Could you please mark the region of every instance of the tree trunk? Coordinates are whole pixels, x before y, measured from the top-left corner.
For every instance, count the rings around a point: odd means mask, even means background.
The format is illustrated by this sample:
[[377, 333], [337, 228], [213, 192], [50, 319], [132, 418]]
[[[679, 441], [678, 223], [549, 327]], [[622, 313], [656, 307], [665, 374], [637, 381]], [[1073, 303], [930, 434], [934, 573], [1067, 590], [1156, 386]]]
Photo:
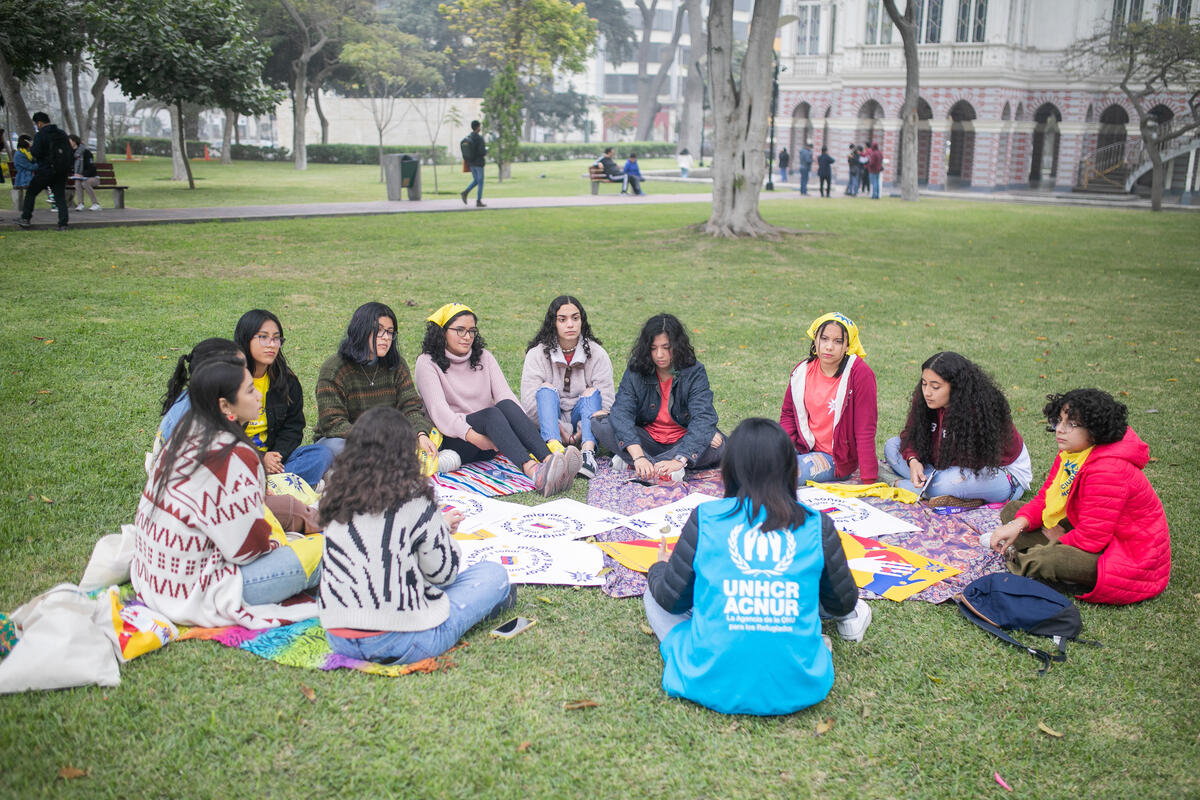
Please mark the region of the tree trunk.
[[[95, 161], [102, 162], [107, 162], [106, 145], [106, 126], [105, 99], [103, 93], [103, 87], [96, 96], [94, 101], [96, 125], [96, 138]], [[105, 78], [103, 83], [107, 84], [107, 78]]]
[[17, 81], [12, 71], [11, 66], [0, 50], [0, 93], [3, 97], [6, 108], [11, 115], [12, 122], [18, 133], [32, 136], [36, 133], [36, 129], [32, 122], [31, 117], [21, 92], [21, 83]]
[[306, 62], [294, 67], [294, 84], [292, 93], [293, 101], [293, 147], [294, 169], [302, 171], [307, 169], [307, 158], [305, 132], [305, 122], [308, 96], [306, 66]]
[[686, 0], [691, 57], [686, 78], [682, 111], [680, 117], [680, 127], [679, 146], [698, 156], [701, 142], [701, 128], [703, 124], [704, 76], [701, 61], [702, 55], [706, 50], [703, 13], [701, 0]]
[[184, 149], [185, 136], [182, 121], [182, 111], [179, 105], [173, 104], [169, 106], [170, 119], [172, 130], [172, 181], [181, 181], [189, 179], [190, 170], [186, 160], [186, 153]]
[[329, 132], [329, 122], [323, 111], [320, 98], [320, 86], [315, 86], [312, 90], [312, 96], [314, 104], [314, 108], [319, 118], [321, 129], [321, 144], [328, 144]]
[[195, 188], [193, 175], [190, 167], [190, 163], [186, 151], [186, 143], [184, 128], [182, 122], [184, 115], [182, 102], [177, 102], [173, 107], [173, 123], [178, 120], [179, 124], [175, 125], [176, 135], [176, 142], [179, 147], [179, 152], [190, 190]]
[[57, 62], [51, 68], [59, 98], [62, 128], [70, 134], [78, 130], [70, 110], [69, 93], [66, 79], [65, 62]]
[[648, 76], [648, 65], [650, 38], [653, 25], [656, 0], [648, 8], [639, 0], [638, 5], [643, 17], [643, 36], [638, 52], [638, 112], [636, 141], [651, 141], [656, 117], [662, 106], [658, 98], [675, 58], [678, 42], [681, 37], [686, 6], [680, 5], [677, 11], [673, 33], [669, 48], [670, 55], [660, 62], [658, 70], [654, 76]]
[[1161, 211], [1162, 204], [1164, 177], [1164, 166], [1162, 161], [1160, 147], [1155, 130], [1157, 126], [1151, 125], [1151, 117], [1147, 115], [1142, 118], [1139, 125], [1141, 132], [1143, 144], [1152, 166], [1151, 201], [1151, 211]]
[[233, 130], [236, 128], [238, 113], [233, 109], [225, 109], [225, 119], [223, 128], [222, 147], [220, 159], [220, 163], [224, 165], [230, 165], [232, 162], [232, 156], [231, 151]]
[[890, 18], [901, 34], [906, 66], [906, 78], [905, 97], [901, 112], [902, 123], [901, 136], [902, 155], [901, 160], [902, 171], [899, 176], [902, 200], [916, 202], [919, 198], [918, 130], [919, 64], [914, 17], [914, 0], [908, 0], [903, 15], [899, 14], [895, 0], [884, 0], [885, 7]]
[[746, 53], [742, 66], [740, 88], [734, 81], [733, 0], [711, 0], [708, 20], [709, 42], [709, 64], [714, 124], [713, 189], [712, 214], [702, 229], [709, 234], [728, 237], [741, 236], [776, 235], [780, 230], [768, 224], [759, 215], [758, 204], [765, 167], [764, 145], [772, 92], [773, 44], [779, 17], [780, 0], [755, 0]]
[[92, 98], [91, 103], [86, 113], [89, 129], [94, 119], [97, 143], [97, 153], [100, 153], [100, 146], [105, 134], [104, 127], [104, 92], [109, 82], [109, 77], [98, 71], [91, 88], [90, 93]]

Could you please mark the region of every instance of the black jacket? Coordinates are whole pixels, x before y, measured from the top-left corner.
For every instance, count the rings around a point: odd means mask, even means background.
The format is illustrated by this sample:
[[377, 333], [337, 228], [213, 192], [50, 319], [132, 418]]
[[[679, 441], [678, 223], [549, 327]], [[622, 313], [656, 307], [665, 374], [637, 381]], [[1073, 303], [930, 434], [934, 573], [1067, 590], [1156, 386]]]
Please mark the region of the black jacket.
[[[679, 451], [686, 455], [693, 464], [708, 447], [717, 431], [718, 419], [713, 403], [713, 398], [704, 366], [698, 362], [675, 373], [669, 396], [668, 412], [673, 421], [688, 431], [678, 442]], [[611, 426], [621, 449], [639, 442], [636, 427], [644, 427], [654, 421], [661, 405], [659, 385], [655, 374], [643, 375], [627, 368], [622, 379], [610, 413]]]
[[74, 168], [74, 152], [70, 145], [67, 134], [55, 125], [51, 123], [42, 126], [34, 136], [31, 146], [31, 153], [37, 166], [35, 174], [42, 177], [67, 177]]
[[[697, 513], [693, 510], [683, 529], [668, 562], [658, 562], [652, 565], [647, 573], [648, 587], [655, 601], [671, 614], [682, 614], [692, 608], [695, 577], [693, 566], [698, 536]], [[822, 511], [821, 515], [824, 564], [819, 584], [819, 602], [822, 611], [835, 617], [845, 616], [854, 609], [858, 596], [858, 590], [846, 560], [839, 535], [830, 517]]]
[[467, 159], [468, 166], [475, 167], [484, 167], [486, 164], [487, 147], [484, 139], [478, 132], [472, 131], [468, 136], [471, 157]]
[[279, 452], [283, 461], [287, 461], [291, 454], [302, 442], [305, 427], [304, 404], [302, 386], [294, 375], [289, 375], [286, 394], [283, 390], [282, 385], [272, 382], [264, 402], [267, 425], [266, 445], [268, 452], [275, 451]]
[[606, 174], [611, 179], [619, 178], [623, 176], [623, 171], [615, 162], [611, 157], [606, 155], [601, 158], [597, 162], [604, 170]]

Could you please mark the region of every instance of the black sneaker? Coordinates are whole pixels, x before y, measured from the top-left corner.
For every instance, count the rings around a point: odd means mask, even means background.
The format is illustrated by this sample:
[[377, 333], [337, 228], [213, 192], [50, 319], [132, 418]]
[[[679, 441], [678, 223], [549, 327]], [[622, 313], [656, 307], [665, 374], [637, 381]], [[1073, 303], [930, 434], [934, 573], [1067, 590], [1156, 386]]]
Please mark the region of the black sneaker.
[[27, 219], [23, 218], [18, 218], [17, 225], [22, 228], [31, 228], [31, 221]]
[[68, 230], [68, 226], [66, 225], [58, 225], [56, 229], [57, 231], [64, 232]]
[[582, 458], [582, 462], [577, 474], [587, 479], [592, 479], [595, 475], [597, 467], [594, 451], [589, 450], [585, 450], [581, 452]]

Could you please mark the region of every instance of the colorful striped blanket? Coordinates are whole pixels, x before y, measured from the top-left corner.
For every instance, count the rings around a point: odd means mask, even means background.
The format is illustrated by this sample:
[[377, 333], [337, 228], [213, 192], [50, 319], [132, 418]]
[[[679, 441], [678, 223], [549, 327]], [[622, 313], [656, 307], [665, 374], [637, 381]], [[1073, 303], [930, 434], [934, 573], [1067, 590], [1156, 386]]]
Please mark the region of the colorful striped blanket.
[[435, 484], [449, 490], [474, 493], [489, 497], [504, 496], [534, 490], [534, 484], [518, 467], [502, 455], [497, 455], [493, 460], [468, 464], [453, 472], [433, 475], [431, 479]]

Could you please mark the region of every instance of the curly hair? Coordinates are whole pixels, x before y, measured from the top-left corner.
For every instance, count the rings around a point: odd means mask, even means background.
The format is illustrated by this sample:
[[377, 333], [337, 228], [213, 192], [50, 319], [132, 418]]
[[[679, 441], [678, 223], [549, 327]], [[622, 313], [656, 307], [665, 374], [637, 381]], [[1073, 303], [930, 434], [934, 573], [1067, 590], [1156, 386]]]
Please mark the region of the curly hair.
[[[235, 326], [234, 340], [246, 359], [246, 363], [252, 374], [256, 365], [250, 351], [250, 342], [258, 333], [266, 321], [274, 322], [278, 329], [280, 337], [283, 338], [283, 327], [277, 316], [269, 311], [261, 309], [253, 309], [244, 313]], [[268, 396], [283, 398], [284, 405], [290, 405], [289, 380], [298, 380], [288, 365], [280, 344], [275, 360], [266, 370], [269, 380]]]
[[643, 326], [629, 356], [628, 367], [631, 371], [643, 375], [654, 375], [655, 366], [651, 357], [651, 348], [653, 340], [660, 334], [666, 334], [671, 348], [673, 369], [680, 370], [698, 363], [685, 328], [675, 316], [667, 313], [660, 313], [650, 318]]
[[355, 514], [379, 514], [394, 510], [413, 498], [424, 497], [432, 501], [434, 497], [432, 486], [421, 474], [417, 453], [417, 435], [401, 411], [391, 406], [379, 406], [370, 409], [358, 418], [346, 439], [345, 448], [332, 463], [319, 508], [322, 524], [327, 525], [333, 521], [348, 523]]
[[604, 344], [592, 332], [586, 311], [578, 299], [568, 295], [560, 295], [551, 302], [541, 326], [539, 330], [527, 345], [527, 352], [540, 344], [543, 348], [545, 356], [548, 360], [552, 351], [559, 346], [556, 321], [558, 311], [565, 305], [570, 304], [578, 308], [580, 315], [580, 342], [587, 358], [591, 357], [589, 342]]
[[1047, 430], [1053, 432], [1064, 408], [1069, 420], [1084, 427], [1096, 445], [1110, 444], [1122, 440], [1128, 427], [1127, 407], [1102, 390], [1095, 388], [1079, 388], [1060, 394], [1046, 395], [1048, 402], [1042, 410], [1048, 425]]
[[1000, 458], [1006, 448], [1012, 428], [1011, 414], [1009, 404], [995, 381], [977, 365], [956, 352], [944, 351], [932, 356], [922, 364], [921, 369], [933, 371], [950, 386], [950, 395], [943, 422], [940, 447], [935, 448], [933, 438], [938, 412], [929, 408], [925, 401], [919, 379], [912, 395], [909, 412], [901, 438], [903, 445], [913, 448], [923, 463], [931, 463], [937, 470], [956, 465], [971, 470], [994, 469], [1000, 466]]
[[[467, 311], [462, 311], [450, 318], [443, 327], [431, 321], [427, 323], [426, 331], [422, 344], [422, 353], [429, 355], [435, 364], [445, 373], [451, 364], [446, 352], [446, 331], [452, 324], [456, 320], [463, 316], [470, 316], [477, 322], [475, 315]], [[477, 333], [472, 342], [469, 359], [469, 364], [472, 369], [481, 369], [481, 356], [487, 346], [481, 333]]]
[[[818, 358], [817, 349], [817, 345], [825, 328], [832, 324], [837, 326], [841, 329], [844, 342], [849, 344], [849, 334], [846, 326], [836, 320], [828, 320], [818, 328], [810, 345], [810, 352], [806, 362], [810, 362]], [[843, 356], [833, 377], [841, 377], [849, 358], [849, 353], [843, 354]]]

